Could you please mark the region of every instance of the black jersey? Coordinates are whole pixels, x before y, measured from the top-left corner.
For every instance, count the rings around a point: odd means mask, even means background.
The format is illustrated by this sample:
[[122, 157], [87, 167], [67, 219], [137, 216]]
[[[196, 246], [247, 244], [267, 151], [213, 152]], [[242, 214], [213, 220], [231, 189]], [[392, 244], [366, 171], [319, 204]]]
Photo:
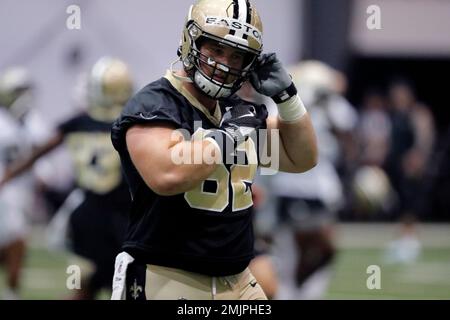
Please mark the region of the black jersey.
[[101, 198], [105, 206], [119, 210], [122, 208], [128, 209], [131, 199], [121, 168], [120, 160], [111, 143], [110, 136], [110, 132], [112, 123], [99, 121], [94, 119], [87, 114], [83, 113], [66, 121], [58, 126], [58, 130], [64, 137], [64, 141], [70, 153], [73, 162], [75, 175], [75, 182], [76, 186], [84, 191], [87, 197], [97, 197]]
[[87, 114], [83, 113], [68, 120], [58, 127], [59, 132], [64, 136], [64, 141], [70, 153], [74, 165], [75, 181], [76, 187], [84, 191], [84, 201], [76, 207], [70, 216], [68, 238], [71, 250], [75, 253], [92, 261], [95, 265], [97, 271], [92, 275], [92, 286], [94, 291], [98, 287], [110, 286], [115, 258], [120, 251], [128, 223], [128, 218], [127, 214], [131, 204], [131, 198], [121, 168], [120, 159], [111, 142], [110, 138], [111, 122], [103, 122], [94, 119]]
[[[144, 263], [183, 269], [189, 271], [216, 276], [236, 274], [245, 269], [254, 256], [252, 218], [250, 209], [252, 205], [251, 184], [256, 172], [257, 163], [228, 166], [219, 165], [214, 173], [198, 187], [185, 193], [172, 196], [161, 196], [154, 193], [145, 183], [134, 166], [127, 151], [125, 136], [127, 129], [134, 125], [161, 121], [171, 123], [175, 128], [187, 130], [194, 137], [200, 130], [218, 128], [222, 116], [230, 107], [237, 108], [250, 104], [235, 96], [221, 101], [213, 116], [207, 111], [182, 86], [169, 72], [166, 76], [146, 86], [131, 99], [124, 109], [120, 118], [113, 124], [112, 133], [113, 144], [120, 154], [123, 167], [133, 198], [129, 227], [123, 249]], [[248, 157], [257, 156], [258, 144], [257, 139], [249, 139], [243, 148]], [[267, 109], [263, 105], [254, 107], [255, 112], [253, 116], [259, 119], [256, 123], [265, 123], [259, 129], [264, 129], [267, 116]]]

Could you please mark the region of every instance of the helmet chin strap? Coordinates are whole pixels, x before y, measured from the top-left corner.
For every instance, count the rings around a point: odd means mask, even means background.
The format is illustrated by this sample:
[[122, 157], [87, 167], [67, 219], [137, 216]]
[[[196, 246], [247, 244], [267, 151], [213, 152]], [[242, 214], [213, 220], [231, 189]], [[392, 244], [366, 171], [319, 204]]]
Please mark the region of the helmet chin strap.
[[178, 75], [174, 69], [173, 71], [173, 68], [176, 63], [181, 61], [180, 58], [178, 58], [173, 62], [171, 63], [170, 67], [170, 71], [175, 78], [181, 81], [186, 82], [193, 83], [193, 82], [191, 78]]

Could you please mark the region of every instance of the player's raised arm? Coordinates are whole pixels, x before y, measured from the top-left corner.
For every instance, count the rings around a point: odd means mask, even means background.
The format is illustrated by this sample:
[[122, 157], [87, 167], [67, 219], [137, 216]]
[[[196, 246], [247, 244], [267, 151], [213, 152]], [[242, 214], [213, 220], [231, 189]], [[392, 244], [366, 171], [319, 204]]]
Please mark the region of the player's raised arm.
[[297, 89], [293, 83], [291, 78], [274, 53], [260, 55], [259, 63], [251, 75], [250, 80], [255, 89], [260, 93], [264, 95], [272, 98], [277, 105], [279, 113], [279, 117], [269, 117], [267, 120], [267, 126], [269, 133], [271, 129], [278, 129], [280, 133], [280, 143], [276, 151], [269, 148], [273, 145], [270, 140], [270, 134], [267, 146], [270, 154], [274, 152], [279, 152], [279, 159], [280, 163], [279, 170], [287, 172], [300, 173], [308, 170], [312, 168], [316, 165], [318, 156], [316, 139], [313, 127], [309, 116], [306, 109], [297, 93]]

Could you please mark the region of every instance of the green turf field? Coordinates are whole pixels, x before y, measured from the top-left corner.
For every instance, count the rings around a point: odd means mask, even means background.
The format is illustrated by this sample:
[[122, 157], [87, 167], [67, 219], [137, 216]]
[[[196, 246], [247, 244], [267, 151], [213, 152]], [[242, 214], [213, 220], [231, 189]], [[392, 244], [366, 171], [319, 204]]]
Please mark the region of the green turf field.
[[[416, 262], [408, 264], [391, 265], [383, 263], [383, 250], [377, 249], [343, 249], [338, 256], [332, 283], [329, 289], [328, 298], [333, 299], [450, 299], [450, 248], [425, 248]], [[366, 283], [368, 278], [371, 274], [366, 273], [368, 266], [374, 264], [380, 266], [380, 289], [368, 289]]]
[[[391, 241], [395, 239], [399, 229], [397, 225], [389, 225], [352, 224], [348, 225], [341, 225], [338, 230], [339, 238], [338, 244], [340, 248], [336, 261], [333, 278], [327, 297], [331, 299], [450, 299], [450, 226], [446, 224], [421, 224], [417, 228], [422, 249], [417, 259], [409, 263], [390, 263], [386, 258], [386, 250]], [[367, 280], [371, 275], [366, 272], [369, 265], [377, 265], [380, 269], [380, 289], [367, 289]]]
[[[420, 256], [415, 262], [408, 264], [386, 264], [383, 258], [385, 247], [395, 230], [390, 226], [354, 225], [347, 226], [343, 225], [339, 231], [340, 236], [338, 243], [340, 250], [336, 260], [333, 279], [329, 288], [327, 299], [450, 299], [450, 226], [421, 226], [421, 239], [423, 248]], [[66, 282], [68, 275], [66, 271], [71, 262], [67, 254], [49, 252], [44, 248], [41, 233], [36, 231], [31, 240], [31, 246], [26, 261], [26, 266], [24, 273], [22, 295], [24, 299], [65, 299], [71, 295], [71, 291], [66, 288]], [[368, 289], [365, 282], [369, 276], [366, 272], [369, 265], [379, 265], [381, 273], [380, 289]], [[0, 270], [0, 292], [4, 285], [4, 270]], [[109, 294], [105, 291], [99, 298], [109, 299]]]
[[[22, 286], [21, 295], [23, 299], [30, 300], [60, 300], [69, 299], [75, 291], [67, 289], [66, 284], [68, 278], [71, 274], [67, 272], [69, 266], [77, 262], [73, 261], [73, 256], [62, 251], [50, 251], [46, 249], [45, 242], [44, 228], [40, 227], [35, 227], [30, 235], [29, 244], [29, 248], [26, 259], [26, 264], [23, 273]], [[0, 295], [5, 283], [5, 274], [4, 269], [0, 268]], [[110, 293], [106, 292], [102, 292], [99, 297], [101, 299], [110, 299]]]

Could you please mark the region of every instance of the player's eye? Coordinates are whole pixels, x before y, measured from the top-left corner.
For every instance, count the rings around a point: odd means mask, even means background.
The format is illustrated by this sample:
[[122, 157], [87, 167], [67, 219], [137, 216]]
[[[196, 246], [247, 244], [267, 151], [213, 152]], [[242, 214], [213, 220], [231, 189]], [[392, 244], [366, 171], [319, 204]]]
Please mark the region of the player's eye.
[[243, 55], [239, 53], [236, 53], [232, 55], [232, 59], [235, 61], [241, 61], [245, 58], [244, 57]]
[[215, 54], [221, 56], [219, 55], [223, 55], [224, 52], [223, 49], [217, 47], [213, 49], [213, 51]]

